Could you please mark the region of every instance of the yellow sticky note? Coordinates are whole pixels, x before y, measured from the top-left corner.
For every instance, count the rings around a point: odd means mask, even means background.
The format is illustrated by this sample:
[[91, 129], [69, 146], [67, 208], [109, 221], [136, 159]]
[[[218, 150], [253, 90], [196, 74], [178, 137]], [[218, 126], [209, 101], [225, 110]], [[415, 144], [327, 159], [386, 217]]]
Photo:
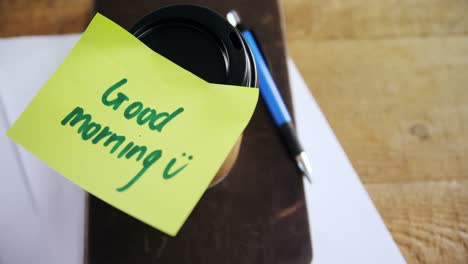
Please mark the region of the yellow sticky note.
[[89, 192], [117, 208], [174, 237], [206, 189], [251, 117], [258, 98], [258, 89], [252, 88], [212, 84], [208, 83], [152, 51], [129, 33], [102, 15], [97, 14], [76, 45], [8, 132], [8, 136], [60, 173]]

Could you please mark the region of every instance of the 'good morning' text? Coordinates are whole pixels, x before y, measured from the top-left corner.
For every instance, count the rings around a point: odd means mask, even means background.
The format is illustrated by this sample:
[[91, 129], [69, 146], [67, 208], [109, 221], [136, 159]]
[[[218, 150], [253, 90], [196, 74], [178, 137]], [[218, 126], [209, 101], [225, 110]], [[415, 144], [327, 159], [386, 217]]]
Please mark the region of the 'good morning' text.
[[[147, 146], [135, 144], [133, 141], [129, 141], [124, 135], [120, 135], [112, 131], [109, 126], [105, 126], [94, 121], [91, 114], [85, 112], [82, 107], [77, 106], [60, 122], [64, 126], [69, 125], [72, 127], [78, 126], [77, 133], [81, 135], [81, 139], [85, 141], [89, 141], [93, 144], [110, 148], [109, 153], [117, 155], [118, 160], [123, 157], [131, 160], [134, 156], [135, 162], [142, 162], [142, 167], [139, 172], [124, 185], [115, 189], [121, 193], [130, 187], [154, 164], [163, 156], [163, 150], [159, 149], [153, 150], [148, 150]], [[170, 113], [166, 112], [157, 112], [154, 108], [144, 107], [142, 102], [137, 101], [130, 103], [130, 98], [122, 92], [115, 93], [116, 90], [127, 83], [127, 79], [122, 79], [107, 89], [103, 94], [101, 98], [102, 103], [116, 111], [122, 109], [124, 118], [130, 120], [134, 119], [139, 126], [147, 126], [151, 130], [161, 133], [166, 126], [183, 112], [184, 108], [180, 107]], [[174, 169], [177, 159], [173, 157], [166, 165], [163, 171], [163, 178], [167, 180], [172, 178], [189, 165], [188, 162]], [[189, 161], [193, 159], [191, 155], [187, 157], [186, 153], [181, 154]]]

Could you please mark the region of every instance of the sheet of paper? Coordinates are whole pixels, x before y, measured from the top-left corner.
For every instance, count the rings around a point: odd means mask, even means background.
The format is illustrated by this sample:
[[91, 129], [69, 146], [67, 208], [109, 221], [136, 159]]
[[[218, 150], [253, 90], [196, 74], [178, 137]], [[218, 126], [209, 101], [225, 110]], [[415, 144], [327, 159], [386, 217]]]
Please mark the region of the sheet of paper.
[[[296, 121], [301, 139], [312, 158], [315, 174], [315, 185], [305, 184], [308, 210], [314, 251], [314, 263], [404, 263], [404, 260], [369, 198], [327, 122], [309, 91], [293, 62], [288, 61]], [[79, 264], [83, 263], [84, 225], [84, 194], [81, 189], [49, 168], [29, 152], [15, 146], [5, 135], [6, 129], [0, 115], [0, 160], [2, 171], [0, 177], [5, 185], [9, 185], [8, 192], [0, 192], [0, 208], [3, 213], [0, 222], [0, 263], [74, 263]], [[77, 41], [80, 35], [68, 35], [64, 36], [43, 36], [0, 39], [0, 107], [5, 107], [9, 124], [16, 120], [27, 105]], [[30, 190], [26, 186], [21, 171], [21, 164], [23, 164]], [[20, 154], [21, 162], [14, 158], [16, 151]], [[26, 226], [21, 231], [14, 227], [19, 226]], [[35, 213], [33, 205], [39, 208]]]
[[310, 184], [304, 179], [304, 185], [309, 219], [311, 227], [311, 235], [314, 251], [314, 263], [326, 264], [345, 263], [356, 263], [365, 264], [386, 263], [390, 264], [405, 263], [404, 259], [368, 195], [347, 157], [310, 92], [302, 77], [291, 59], [288, 59], [288, 65], [290, 82], [292, 89], [293, 103], [299, 137], [310, 157], [313, 172], [314, 184]]
[[[27, 179], [20, 160], [18, 151], [14, 148], [14, 143], [5, 136], [0, 136], [0, 161], [2, 188], [0, 191], [0, 210], [1, 214], [0, 221], [0, 263], [13, 263], [22, 264], [30, 263], [33, 259], [39, 263], [45, 263], [50, 257], [51, 252], [48, 243], [43, 243], [47, 238], [47, 233], [40, 227], [44, 227], [38, 221], [38, 209], [31, 194], [30, 188], [30, 184]], [[5, 134], [9, 125], [7, 122], [6, 115], [3, 108], [5, 106], [0, 102], [0, 133]]]
[[17, 119], [28, 104], [71, 49], [78, 39], [80, 34], [61, 36], [45, 36], [23, 37], [0, 39], [0, 110], [5, 110], [8, 125], [1, 122], [2, 129], [0, 133], [0, 152], [1, 170], [0, 177], [4, 186], [8, 186], [5, 192], [0, 192], [0, 209], [2, 213], [0, 229], [1, 238], [0, 245], [0, 263], [15, 263], [20, 264], [38, 263], [51, 264], [58, 263], [79, 264], [83, 263], [85, 208], [85, 192], [67, 179], [61, 176], [27, 151], [17, 145], [6, 136], [7, 128]]
[[258, 97], [258, 89], [209, 84], [154, 52], [126, 31], [98, 13], [73, 49], [7, 133], [9, 137], [66, 177], [99, 198], [150, 225], [170, 235], [175, 235], [207, 187], [251, 117]]

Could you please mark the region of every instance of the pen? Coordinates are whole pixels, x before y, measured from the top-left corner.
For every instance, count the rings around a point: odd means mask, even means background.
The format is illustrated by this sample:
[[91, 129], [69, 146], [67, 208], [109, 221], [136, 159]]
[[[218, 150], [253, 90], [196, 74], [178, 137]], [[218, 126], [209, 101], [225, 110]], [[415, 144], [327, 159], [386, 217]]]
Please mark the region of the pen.
[[295, 159], [298, 166], [304, 174], [308, 181], [311, 182], [311, 166], [307, 155], [300, 143], [297, 137], [296, 131], [291, 119], [290, 115], [269, 70], [262, 54], [251, 31], [245, 27], [236, 11], [230, 11], [226, 16], [228, 21], [239, 30], [250, 48], [254, 57], [257, 68], [259, 80], [259, 86], [260, 92], [268, 108], [286, 143], [291, 154]]

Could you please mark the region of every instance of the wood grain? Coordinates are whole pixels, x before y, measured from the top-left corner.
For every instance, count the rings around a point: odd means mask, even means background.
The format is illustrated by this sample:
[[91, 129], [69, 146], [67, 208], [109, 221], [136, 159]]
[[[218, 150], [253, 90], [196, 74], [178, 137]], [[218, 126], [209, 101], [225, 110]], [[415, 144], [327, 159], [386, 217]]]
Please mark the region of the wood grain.
[[432, 181], [466, 179], [468, 174], [468, 142], [466, 138], [468, 130], [468, 96], [467, 92], [468, 76], [468, 38], [448, 37], [446, 38], [401, 38], [370, 40], [297, 40], [289, 43], [290, 52], [297, 62], [318, 101], [351, 159], [357, 168], [364, 183], [389, 183], [428, 180]]
[[406, 259], [410, 263], [468, 263], [468, 59], [468, 1], [449, 0], [366, 1], [362, 0], [338, 1], [317, 0], [313, 1], [288, 0], [284, 1], [288, 46], [291, 54], [370, 194]]
[[337, 38], [368, 38], [372, 39], [396, 36], [400, 37], [405, 36], [411, 37], [420, 36], [445, 36], [465, 34], [468, 32], [468, 0], [394, 0], [379, 1], [365, 0], [284, 0], [284, 5], [286, 12], [286, 20], [288, 28], [288, 36], [290, 40], [304, 38], [324, 39]]
[[83, 31], [87, 26], [92, 9], [92, 0], [0, 0], [0, 37], [8, 37], [22, 35], [57, 34], [70, 33], [75, 33]]
[[468, 180], [460, 181], [422, 181], [410, 183], [366, 184], [366, 188], [371, 196], [403, 253], [408, 263], [467, 263], [468, 257], [468, 210], [468, 191]]

